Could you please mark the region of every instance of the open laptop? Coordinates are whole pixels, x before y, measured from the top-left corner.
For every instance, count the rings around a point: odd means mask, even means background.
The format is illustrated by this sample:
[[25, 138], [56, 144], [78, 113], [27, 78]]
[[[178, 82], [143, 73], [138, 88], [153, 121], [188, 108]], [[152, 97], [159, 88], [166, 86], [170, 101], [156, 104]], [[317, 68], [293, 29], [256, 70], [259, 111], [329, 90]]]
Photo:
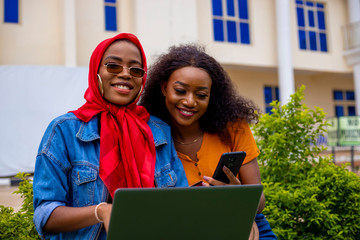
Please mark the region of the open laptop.
[[198, 240], [203, 239], [214, 239], [218, 240], [222, 239], [237, 240], [242, 239], [247, 240], [253, 223], [259, 202], [263, 187], [262, 185], [238, 185], [232, 186], [193, 187], [179, 188], [118, 189], [114, 197], [109, 229], [107, 237], [108, 240], [127, 239], [135, 240], [140, 239], [169, 239], [173, 240], [178, 239], [194, 239]]

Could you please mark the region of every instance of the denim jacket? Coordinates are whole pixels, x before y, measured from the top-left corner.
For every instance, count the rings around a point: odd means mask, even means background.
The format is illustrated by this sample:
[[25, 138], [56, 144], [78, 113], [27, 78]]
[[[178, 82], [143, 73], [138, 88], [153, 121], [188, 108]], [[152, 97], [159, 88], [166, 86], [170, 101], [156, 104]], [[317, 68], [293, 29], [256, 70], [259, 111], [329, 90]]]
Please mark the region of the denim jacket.
[[[98, 125], [98, 117], [96, 116], [87, 123], [80, 120], [72, 113], [68, 113], [53, 120], [47, 129], [40, 144], [39, 150], [37, 155], [33, 182], [34, 200], [34, 223], [39, 234], [42, 238], [61, 239], [106, 239], [106, 232], [101, 228], [101, 223], [73, 232], [63, 233], [52, 235], [43, 233], [43, 229], [50, 215], [55, 208], [61, 206], [67, 206], [78, 207], [94, 205], [108, 200], [109, 193], [99, 176], [99, 162], [100, 140]], [[155, 182], [156, 187], [175, 187], [188, 186], [186, 176], [181, 162], [177, 156], [171, 137], [170, 127], [161, 120], [152, 115], [148, 123], [152, 131], [155, 143], [156, 149]]]

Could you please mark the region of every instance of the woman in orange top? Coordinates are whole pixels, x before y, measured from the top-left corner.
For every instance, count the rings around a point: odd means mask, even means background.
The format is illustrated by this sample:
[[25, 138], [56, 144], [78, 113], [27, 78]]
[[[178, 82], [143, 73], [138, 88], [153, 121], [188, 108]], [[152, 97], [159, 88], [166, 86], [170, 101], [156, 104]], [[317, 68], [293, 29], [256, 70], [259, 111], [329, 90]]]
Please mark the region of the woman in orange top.
[[[205, 53], [204, 49], [196, 45], [182, 45], [178, 47], [171, 47], [168, 54], [161, 55], [150, 69], [144, 92], [140, 104], [146, 107], [149, 113], [158, 117], [171, 125], [172, 129], [172, 135], [178, 155], [182, 162], [190, 185], [200, 180], [204, 180], [208, 183], [214, 185], [225, 185], [225, 183], [211, 178], [213, 174], [221, 155], [226, 152], [239, 151], [245, 151], [247, 155], [237, 177], [232, 174], [230, 170], [224, 167], [224, 172], [228, 177], [231, 185], [238, 184], [262, 184], [257, 159], [259, 152], [248, 123], [256, 122], [258, 118], [255, 105], [249, 100], [244, 99], [236, 91], [227, 73], [215, 59]], [[260, 238], [277, 239], [263, 215], [257, 214], [256, 221], [260, 234]], [[265, 197], [262, 193], [258, 209], [259, 214], [265, 206]]]

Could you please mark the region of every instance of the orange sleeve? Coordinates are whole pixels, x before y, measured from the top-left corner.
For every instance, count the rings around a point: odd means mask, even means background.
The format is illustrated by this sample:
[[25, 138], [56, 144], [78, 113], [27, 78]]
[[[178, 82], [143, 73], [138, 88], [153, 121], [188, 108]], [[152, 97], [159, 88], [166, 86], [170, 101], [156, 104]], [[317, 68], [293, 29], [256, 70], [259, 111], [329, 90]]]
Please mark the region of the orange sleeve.
[[244, 121], [239, 122], [231, 124], [228, 128], [232, 141], [232, 151], [245, 151], [246, 153], [246, 157], [243, 163], [244, 164], [248, 163], [249, 162], [255, 158], [260, 154], [260, 152], [257, 146], [253, 135], [248, 123]]

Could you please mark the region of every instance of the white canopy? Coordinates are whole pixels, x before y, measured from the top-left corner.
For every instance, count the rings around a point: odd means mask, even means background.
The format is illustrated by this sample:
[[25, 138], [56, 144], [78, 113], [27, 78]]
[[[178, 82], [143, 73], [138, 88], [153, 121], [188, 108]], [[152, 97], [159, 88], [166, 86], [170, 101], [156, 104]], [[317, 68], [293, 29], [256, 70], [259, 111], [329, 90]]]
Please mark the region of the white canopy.
[[0, 164], [0, 177], [14, 176], [19, 172], [33, 172], [37, 153], [40, 142], [45, 130], [52, 119], [69, 111], [79, 108], [85, 101], [83, 96], [88, 85], [88, 68], [84, 67], [79, 67], [73, 68], [58, 66], [0, 66]]

